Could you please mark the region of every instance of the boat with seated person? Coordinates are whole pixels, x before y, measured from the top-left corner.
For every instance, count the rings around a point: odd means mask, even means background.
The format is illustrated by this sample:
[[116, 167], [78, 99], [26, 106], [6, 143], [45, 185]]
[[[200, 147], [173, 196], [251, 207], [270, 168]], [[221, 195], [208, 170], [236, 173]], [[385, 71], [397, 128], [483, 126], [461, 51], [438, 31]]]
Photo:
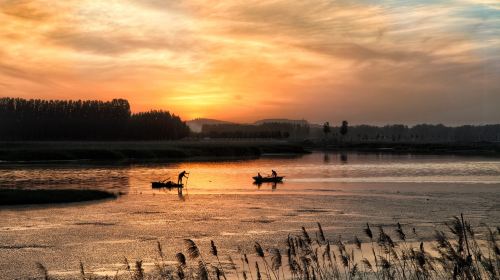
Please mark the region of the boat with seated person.
[[253, 178], [255, 183], [263, 183], [267, 182], [274, 183], [278, 183], [283, 181], [284, 176], [270, 176], [266, 177], [258, 176], [254, 176]]

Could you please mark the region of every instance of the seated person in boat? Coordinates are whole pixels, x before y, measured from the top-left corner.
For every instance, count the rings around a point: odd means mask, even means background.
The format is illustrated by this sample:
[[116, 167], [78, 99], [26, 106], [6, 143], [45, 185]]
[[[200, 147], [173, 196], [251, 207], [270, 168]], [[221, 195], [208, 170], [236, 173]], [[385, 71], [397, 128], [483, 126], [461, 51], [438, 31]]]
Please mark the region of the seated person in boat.
[[260, 173], [260, 171], [257, 175], [257, 179], [260, 180], [263, 178]]

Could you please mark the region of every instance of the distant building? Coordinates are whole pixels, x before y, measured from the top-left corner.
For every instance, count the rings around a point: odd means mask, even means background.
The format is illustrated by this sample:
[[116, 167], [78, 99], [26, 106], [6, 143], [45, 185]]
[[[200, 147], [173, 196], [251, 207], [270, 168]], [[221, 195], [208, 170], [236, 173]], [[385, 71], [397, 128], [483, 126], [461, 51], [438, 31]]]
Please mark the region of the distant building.
[[201, 133], [204, 125], [208, 125], [227, 124], [232, 124], [229, 122], [214, 119], [202, 118], [198, 118], [186, 122], [192, 132], [199, 133]]

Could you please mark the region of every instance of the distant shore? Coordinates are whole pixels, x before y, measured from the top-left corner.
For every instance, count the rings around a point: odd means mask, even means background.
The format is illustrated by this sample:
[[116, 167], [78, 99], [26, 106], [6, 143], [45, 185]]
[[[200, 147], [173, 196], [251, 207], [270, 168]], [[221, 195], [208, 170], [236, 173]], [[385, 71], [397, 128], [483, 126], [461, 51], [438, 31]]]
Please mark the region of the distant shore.
[[392, 143], [388, 142], [371, 142], [367, 143], [359, 142], [355, 143], [351, 142], [345, 143], [325, 143], [317, 142], [304, 144], [311, 149], [326, 151], [350, 151], [370, 153], [384, 153], [407, 154], [432, 154], [436, 155], [445, 154], [450, 155], [477, 156], [483, 156], [500, 157], [500, 143], [483, 142], [473, 143], [412, 143], [396, 142]]
[[0, 161], [9, 162], [69, 161], [89, 160], [94, 161], [123, 161], [146, 160], [174, 160], [224, 158], [255, 158], [265, 154], [303, 154], [308, 152], [301, 144], [275, 140], [189, 140], [187, 141], [69, 141], [11, 142], [0, 142]]
[[0, 162], [21, 162], [25, 163], [36, 162], [67, 161], [122, 161], [120, 162], [149, 160], [168, 161], [197, 160], [204, 159], [233, 159], [256, 158], [266, 154], [289, 155], [298, 155], [316, 151], [358, 152], [367, 153], [427, 154], [448, 154], [470, 156], [483, 156], [500, 157], [500, 143], [483, 142], [479, 143], [424, 143], [356, 142], [334, 143], [307, 140], [300, 142], [294, 142], [282, 140], [242, 140], [213, 139], [209, 140], [159, 141], [49, 141], [31, 142], [27, 141], [11, 142], [0, 142]]

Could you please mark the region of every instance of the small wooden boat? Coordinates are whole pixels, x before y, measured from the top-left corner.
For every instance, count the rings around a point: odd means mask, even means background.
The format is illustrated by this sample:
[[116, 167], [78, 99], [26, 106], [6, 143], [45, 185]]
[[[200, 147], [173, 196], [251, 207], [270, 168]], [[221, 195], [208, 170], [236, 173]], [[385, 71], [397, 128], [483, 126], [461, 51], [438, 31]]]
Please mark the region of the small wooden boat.
[[178, 184], [174, 182], [170, 181], [166, 181], [168, 182], [152, 182], [152, 188], [167, 188], [171, 189], [172, 188], [183, 188], [184, 185], [182, 184]]
[[262, 183], [266, 182], [277, 183], [282, 182], [284, 176], [280, 176], [272, 177], [274, 176], [268, 177], [262, 177], [254, 176], [253, 178], [256, 184], [257, 183]]

